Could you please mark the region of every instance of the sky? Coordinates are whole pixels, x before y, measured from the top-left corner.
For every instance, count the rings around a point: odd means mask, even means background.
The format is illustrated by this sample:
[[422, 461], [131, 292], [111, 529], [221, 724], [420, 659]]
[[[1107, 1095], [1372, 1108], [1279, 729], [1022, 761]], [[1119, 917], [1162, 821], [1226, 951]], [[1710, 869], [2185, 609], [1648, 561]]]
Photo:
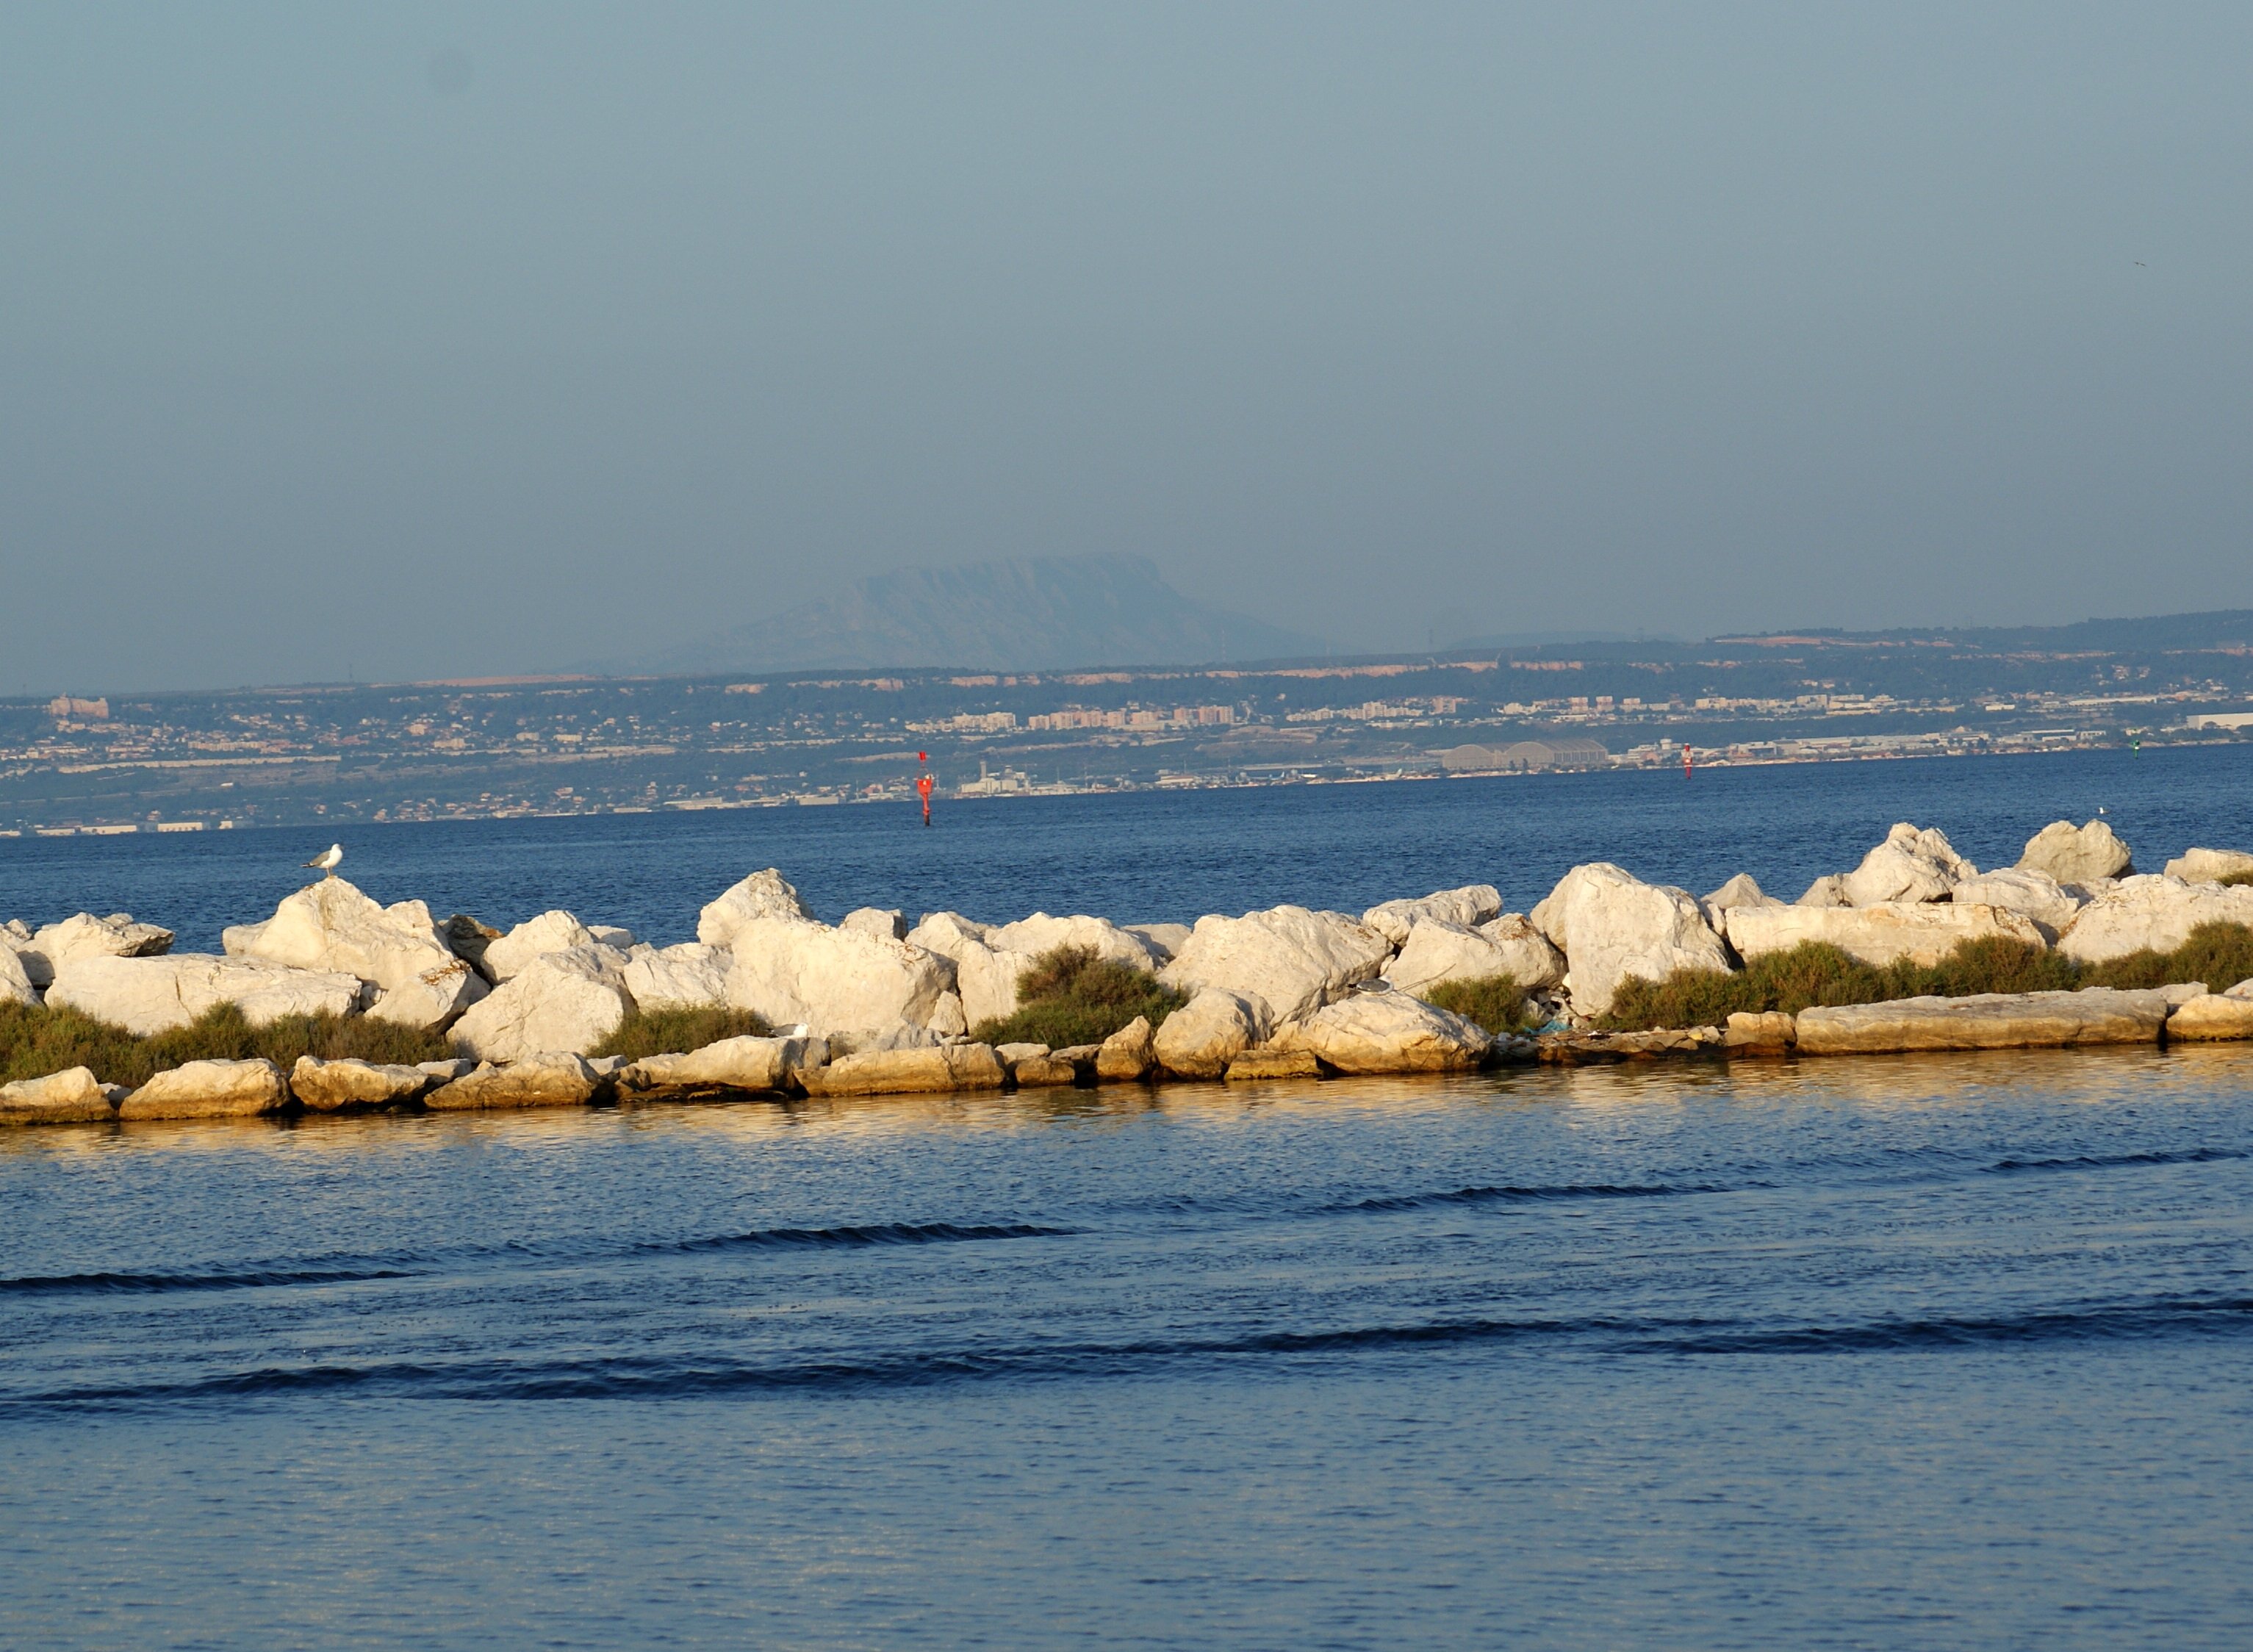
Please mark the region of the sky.
[[154, 6], [13, 0], [0, 21], [0, 694], [496, 674], [641, 653], [785, 609], [882, 569], [1031, 554], [1146, 554], [1185, 592], [1362, 650], [1406, 648], [1477, 634], [2022, 623], [2250, 605], [2253, 7], [2189, 5], [1028, 4]]

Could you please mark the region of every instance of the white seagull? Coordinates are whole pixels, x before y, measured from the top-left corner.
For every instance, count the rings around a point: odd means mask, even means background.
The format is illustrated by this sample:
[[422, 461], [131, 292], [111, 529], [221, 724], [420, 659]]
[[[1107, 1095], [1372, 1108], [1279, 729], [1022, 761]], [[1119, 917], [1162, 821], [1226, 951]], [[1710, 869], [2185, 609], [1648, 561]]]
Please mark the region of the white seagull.
[[329, 877], [334, 877], [336, 869], [343, 858], [343, 851], [339, 844], [332, 844], [325, 852], [305, 863], [307, 867], [322, 870]]

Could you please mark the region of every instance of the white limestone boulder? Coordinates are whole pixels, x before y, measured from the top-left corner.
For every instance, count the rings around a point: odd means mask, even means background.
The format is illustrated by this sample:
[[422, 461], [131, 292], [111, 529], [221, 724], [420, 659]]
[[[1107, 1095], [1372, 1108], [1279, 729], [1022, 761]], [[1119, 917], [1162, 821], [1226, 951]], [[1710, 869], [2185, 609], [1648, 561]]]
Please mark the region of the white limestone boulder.
[[1502, 899], [1495, 886], [1482, 884], [1435, 892], [1422, 897], [1389, 901], [1374, 906], [1363, 914], [1362, 923], [1383, 935], [1396, 949], [1406, 944], [1412, 926], [1420, 919], [1430, 919], [1472, 929], [1501, 915]]
[[2253, 853], [2235, 850], [2194, 847], [2165, 864], [2164, 875], [2189, 883], [2215, 882], [2225, 877], [2253, 874]]
[[582, 1056], [567, 1050], [534, 1053], [505, 1066], [482, 1062], [472, 1072], [433, 1089], [423, 1098], [424, 1106], [436, 1112], [495, 1110], [589, 1105], [604, 1092], [607, 1083]]
[[1843, 907], [1852, 904], [1846, 891], [1846, 874], [1831, 874], [1815, 879], [1793, 904], [1803, 907], [1818, 909]]
[[987, 930], [985, 939], [997, 951], [1018, 953], [1029, 958], [1066, 945], [1092, 951], [1099, 959], [1112, 961], [1147, 972], [1154, 971], [1162, 961], [1159, 949], [1143, 937], [1103, 918], [1082, 915], [1056, 917], [1037, 911], [1028, 917]]
[[2092, 988], [2081, 991], [1918, 998], [1867, 1005], [1808, 1007], [1795, 1017], [1796, 1049], [1803, 1055], [1959, 1050], [2157, 1042], [2170, 1010], [2165, 993]]
[[120, 1100], [117, 1115], [123, 1120], [254, 1116], [281, 1112], [289, 1101], [289, 1087], [276, 1065], [264, 1058], [193, 1061], [157, 1074]]
[[621, 970], [623, 984], [638, 1007], [646, 1011], [714, 1007], [725, 1005], [727, 973], [734, 960], [729, 950], [691, 942], [659, 949], [639, 944], [632, 949]]
[[2216, 1042], [2253, 1039], [2253, 998], [2211, 993], [2195, 997], [2176, 1007], [2166, 1022], [2166, 1035], [2170, 1041]]
[[1834, 945], [1861, 962], [1879, 967], [1905, 958], [1921, 966], [1935, 966], [1964, 941], [2004, 938], [2039, 946], [2047, 944], [2035, 922], [2019, 911], [1977, 903], [1895, 902], [1855, 908], [1740, 908], [1730, 914], [1730, 940], [1747, 960], [1814, 941]]
[[2077, 827], [2065, 820], [2052, 822], [2028, 840], [2017, 868], [2045, 874], [2060, 884], [2091, 884], [2131, 875], [2133, 862], [2129, 847], [2116, 835], [2107, 820], [2093, 819]]
[[[794, 1074], [807, 1067], [821, 1065], [821, 1041], [796, 1037], [766, 1037], [746, 1035], [717, 1042], [691, 1052], [649, 1056], [629, 1064], [617, 1077], [621, 1094], [643, 1095], [680, 1090], [713, 1089], [766, 1092], [785, 1090]], [[814, 1058], [808, 1057], [811, 1041]]]
[[941, 993], [924, 1029], [942, 1039], [966, 1036], [970, 1030], [970, 1024], [959, 993], [951, 990]]
[[2050, 873], [2022, 866], [1989, 872], [1958, 882], [1951, 890], [1950, 901], [1958, 904], [1984, 904], [2018, 912], [2033, 920], [2047, 941], [2053, 942], [2071, 925], [2089, 900], [2087, 896], [2064, 887]]
[[587, 925], [588, 932], [595, 942], [622, 952], [630, 952], [640, 944], [634, 931], [624, 927], [597, 924]]
[[1008, 1077], [994, 1048], [986, 1043], [962, 1042], [914, 1049], [858, 1051], [799, 1075], [806, 1092], [818, 1098], [999, 1090]]
[[1191, 935], [1190, 926], [1175, 923], [1155, 923], [1124, 925], [1126, 931], [1148, 944], [1160, 965], [1171, 961]]
[[774, 918], [813, 923], [813, 914], [777, 869], [770, 868], [744, 878], [701, 910], [697, 929], [697, 941], [709, 946], [729, 946], [743, 924], [754, 919]]
[[1282, 1053], [1303, 1051], [1343, 1073], [1364, 1074], [1467, 1070], [1481, 1064], [1493, 1043], [1492, 1037], [1475, 1023], [1403, 992], [1378, 990], [1355, 993], [1280, 1028], [1268, 1047]]
[[455, 1022], [450, 1035], [457, 1049], [483, 1062], [520, 1062], [538, 1054], [560, 1053], [584, 1056], [612, 1034], [636, 1006], [624, 984], [620, 955], [608, 948], [591, 944], [538, 956]]
[[308, 971], [351, 974], [380, 990], [372, 1013], [376, 1018], [420, 1028], [438, 1029], [486, 994], [485, 982], [450, 949], [422, 902], [409, 901], [382, 907], [346, 880], [329, 877], [308, 885], [281, 902], [274, 916], [251, 936], [232, 933], [241, 956]]
[[920, 946], [882, 934], [832, 928], [794, 917], [752, 917], [735, 931], [731, 941], [733, 961], [727, 980], [727, 1002], [756, 1012], [775, 1026], [804, 1023], [819, 1034], [842, 1034], [856, 1042], [901, 1026], [926, 1028], [953, 983], [953, 972], [943, 959]]
[[98, 957], [134, 958], [161, 956], [170, 951], [174, 939], [173, 932], [156, 925], [136, 923], [129, 914], [120, 913], [101, 917], [83, 911], [69, 918], [41, 927], [31, 938], [28, 944], [15, 948], [28, 979], [36, 987], [45, 988], [63, 968], [77, 960]]
[[306, 1056], [297, 1058], [288, 1078], [290, 1093], [308, 1110], [325, 1112], [405, 1105], [413, 1102], [440, 1080], [417, 1065], [372, 1063], [354, 1058], [325, 1060]]
[[1474, 928], [1431, 918], [1420, 918], [1412, 925], [1399, 952], [1386, 967], [1382, 977], [1399, 990], [1420, 995], [1444, 983], [1509, 975], [1524, 991], [1538, 990], [1556, 985], [1565, 977], [1566, 961], [1545, 936], [1522, 915], [1506, 915]]
[[1098, 1079], [1106, 1082], [1136, 1082], [1148, 1076], [1156, 1063], [1154, 1028], [1147, 1017], [1139, 1016], [1108, 1036], [1097, 1048], [1092, 1063]]
[[1849, 903], [1856, 907], [1901, 902], [1934, 902], [1946, 899], [1956, 882], [1977, 875], [1976, 867], [1954, 851], [1943, 833], [1936, 828], [1920, 829], [1904, 821], [1891, 827], [1885, 840], [1872, 849], [1855, 870], [1845, 875], [1842, 889]]
[[1740, 906], [1764, 906], [1783, 903], [1765, 893], [1751, 874], [1740, 873], [1732, 876], [1719, 887], [1703, 897], [1702, 903], [1710, 913], [1723, 911]]
[[1157, 1063], [1168, 1072], [1182, 1078], [1206, 1079], [1220, 1077], [1236, 1055], [1265, 1041], [1270, 1030], [1260, 1010], [1245, 998], [1215, 988], [1204, 988], [1193, 994], [1185, 1005], [1168, 1014], [1155, 1032], [1152, 1047]]
[[107, 1121], [115, 1118], [116, 1105], [128, 1092], [123, 1087], [101, 1084], [89, 1068], [79, 1065], [53, 1074], [0, 1085], [0, 1124], [50, 1124]]
[[71, 1007], [143, 1036], [189, 1024], [219, 1004], [234, 1003], [254, 1028], [293, 1015], [349, 1015], [360, 1009], [366, 988], [359, 976], [341, 972], [298, 970], [262, 959], [231, 958], [203, 954], [172, 954], [150, 957], [85, 956], [66, 965], [45, 995], [49, 1006]]
[[1567, 963], [1566, 982], [1576, 1013], [1596, 1016], [1608, 1013], [1622, 981], [1631, 977], [1659, 981], [1677, 969], [1726, 970], [1733, 965], [1726, 945], [1707, 922], [1696, 898], [1678, 888], [1647, 884], [1611, 862], [1595, 862], [1573, 868], [1531, 915], [1532, 922], [1563, 952]]
[[497, 983], [505, 983], [524, 971], [537, 957], [577, 948], [604, 944], [575, 915], [562, 910], [549, 910], [518, 924], [501, 937], [488, 943], [483, 958], [484, 972]]
[[2222, 886], [2210, 882], [2189, 882], [2164, 874], [2138, 875], [2120, 881], [2086, 906], [2060, 941], [2060, 951], [2082, 963], [2101, 963], [2139, 951], [2171, 951], [2185, 944], [2194, 930], [2208, 922], [2253, 924], [2253, 886]]
[[20, 957], [12, 946], [0, 943], [0, 1002], [10, 1002], [30, 1007], [40, 1003], [40, 993], [33, 985]]
[[909, 928], [900, 910], [865, 907], [850, 911], [839, 922], [838, 928], [861, 931], [895, 939], [905, 940]]
[[1200, 918], [1179, 953], [1158, 973], [1161, 983], [1188, 993], [1209, 986], [1261, 1000], [1269, 1017], [1276, 1022], [1304, 1017], [1359, 983], [1376, 978], [1391, 960], [1392, 946], [1381, 933], [1345, 915], [1286, 904], [1231, 918], [1215, 915]]

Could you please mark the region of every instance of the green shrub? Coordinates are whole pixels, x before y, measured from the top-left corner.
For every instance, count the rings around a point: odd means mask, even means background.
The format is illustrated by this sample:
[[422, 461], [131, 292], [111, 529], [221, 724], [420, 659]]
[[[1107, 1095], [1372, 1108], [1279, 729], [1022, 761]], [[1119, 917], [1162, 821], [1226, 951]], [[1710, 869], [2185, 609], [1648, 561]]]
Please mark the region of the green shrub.
[[1420, 994], [1428, 1002], [1468, 1019], [1492, 1035], [1520, 1033], [1539, 1024], [1541, 1019], [1511, 975], [1504, 973], [1476, 979], [1444, 982]]
[[2216, 991], [2253, 976], [2253, 927], [2231, 923], [2201, 925], [2182, 947], [2164, 954], [2146, 951], [2101, 965], [2085, 965], [2035, 944], [1995, 937], [1962, 943], [1936, 965], [1923, 967], [1904, 960], [1881, 967], [1860, 963], [1833, 945], [1815, 942], [1754, 958], [1741, 972], [1677, 971], [1662, 981], [1623, 980], [1601, 1025], [1615, 1031], [1722, 1024], [1732, 1012], [1799, 1011], [1812, 1007], [1882, 1002], [1913, 997], [2077, 989], [2092, 986], [2133, 988], [2201, 980]]
[[596, 1056], [624, 1056], [635, 1061], [656, 1055], [692, 1051], [722, 1040], [744, 1035], [769, 1035], [771, 1024], [754, 1011], [722, 1007], [638, 1009], [627, 1016], [618, 1028], [590, 1053]]
[[1008, 1017], [987, 1021], [973, 1029], [974, 1037], [987, 1042], [1039, 1042], [1057, 1049], [1099, 1042], [1142, 1015], [1155, 1028], [1185, 1001], [1183, 995], [1161, 985], [1151, 975], [1119, 962], [1100, 958], [1091, 947], [1061, 946], [1036, 957], [1018, 982], [1019, 1007]]
[[0, 1005], [0, 1082], [40, 1077], [82, 1064], [103, 1082], [137, 1086], [156, 1072], [197, 1060], [267, 1057], [286, 1070], [302, 1056], [405, 1063], [442, 1059], [450, 1053], [444, 1036], [362, 1017], [327, 1014], [289, 1016], [254, 1029], [234, 1004], [218, 1005], [187, 1026], [143, 1037], [69, 1007]]

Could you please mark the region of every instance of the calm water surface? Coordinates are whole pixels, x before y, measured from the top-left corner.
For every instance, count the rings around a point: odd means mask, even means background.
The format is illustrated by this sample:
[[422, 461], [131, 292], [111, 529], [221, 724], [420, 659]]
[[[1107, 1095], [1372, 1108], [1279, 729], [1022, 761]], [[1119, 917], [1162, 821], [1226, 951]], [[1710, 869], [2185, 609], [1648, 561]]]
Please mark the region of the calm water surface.
[[[2253, 1625], [2253, 1046], [1517, 1072], [1476, 1078], [562, 1113], [21, 1131], [0, 1138], [0, 1642], [13, 1647], [2244, 1647]], [[1523, 904], [1589, 852], [1703, 888], [1741, 866], [1782, 883], [1845, 863], [1897, 814], [1938, 821], [1978, 860], [2004, 860], [2044, 819], [2107, 805], [2138, 848], [2247, 840], [2244, 766], [2126, 760], [1740, 771], [1669, 794], [1647, 776], [1556, 783], [1313, 791], [968, 808], [933, 833], [853, 829], [856, 812], [394, 830], [352, 842], [369, 886], [513, 917], [555, 903], [667, 933], [728, 877], [776, 859], [830, 912], [857, 901], [1182, 915], [1288, 896], [1343, 903], [1485, 875]], [[270, 904], [282, 833], [0, 846], [0, 909], [123, 905], [193, 929]]]

